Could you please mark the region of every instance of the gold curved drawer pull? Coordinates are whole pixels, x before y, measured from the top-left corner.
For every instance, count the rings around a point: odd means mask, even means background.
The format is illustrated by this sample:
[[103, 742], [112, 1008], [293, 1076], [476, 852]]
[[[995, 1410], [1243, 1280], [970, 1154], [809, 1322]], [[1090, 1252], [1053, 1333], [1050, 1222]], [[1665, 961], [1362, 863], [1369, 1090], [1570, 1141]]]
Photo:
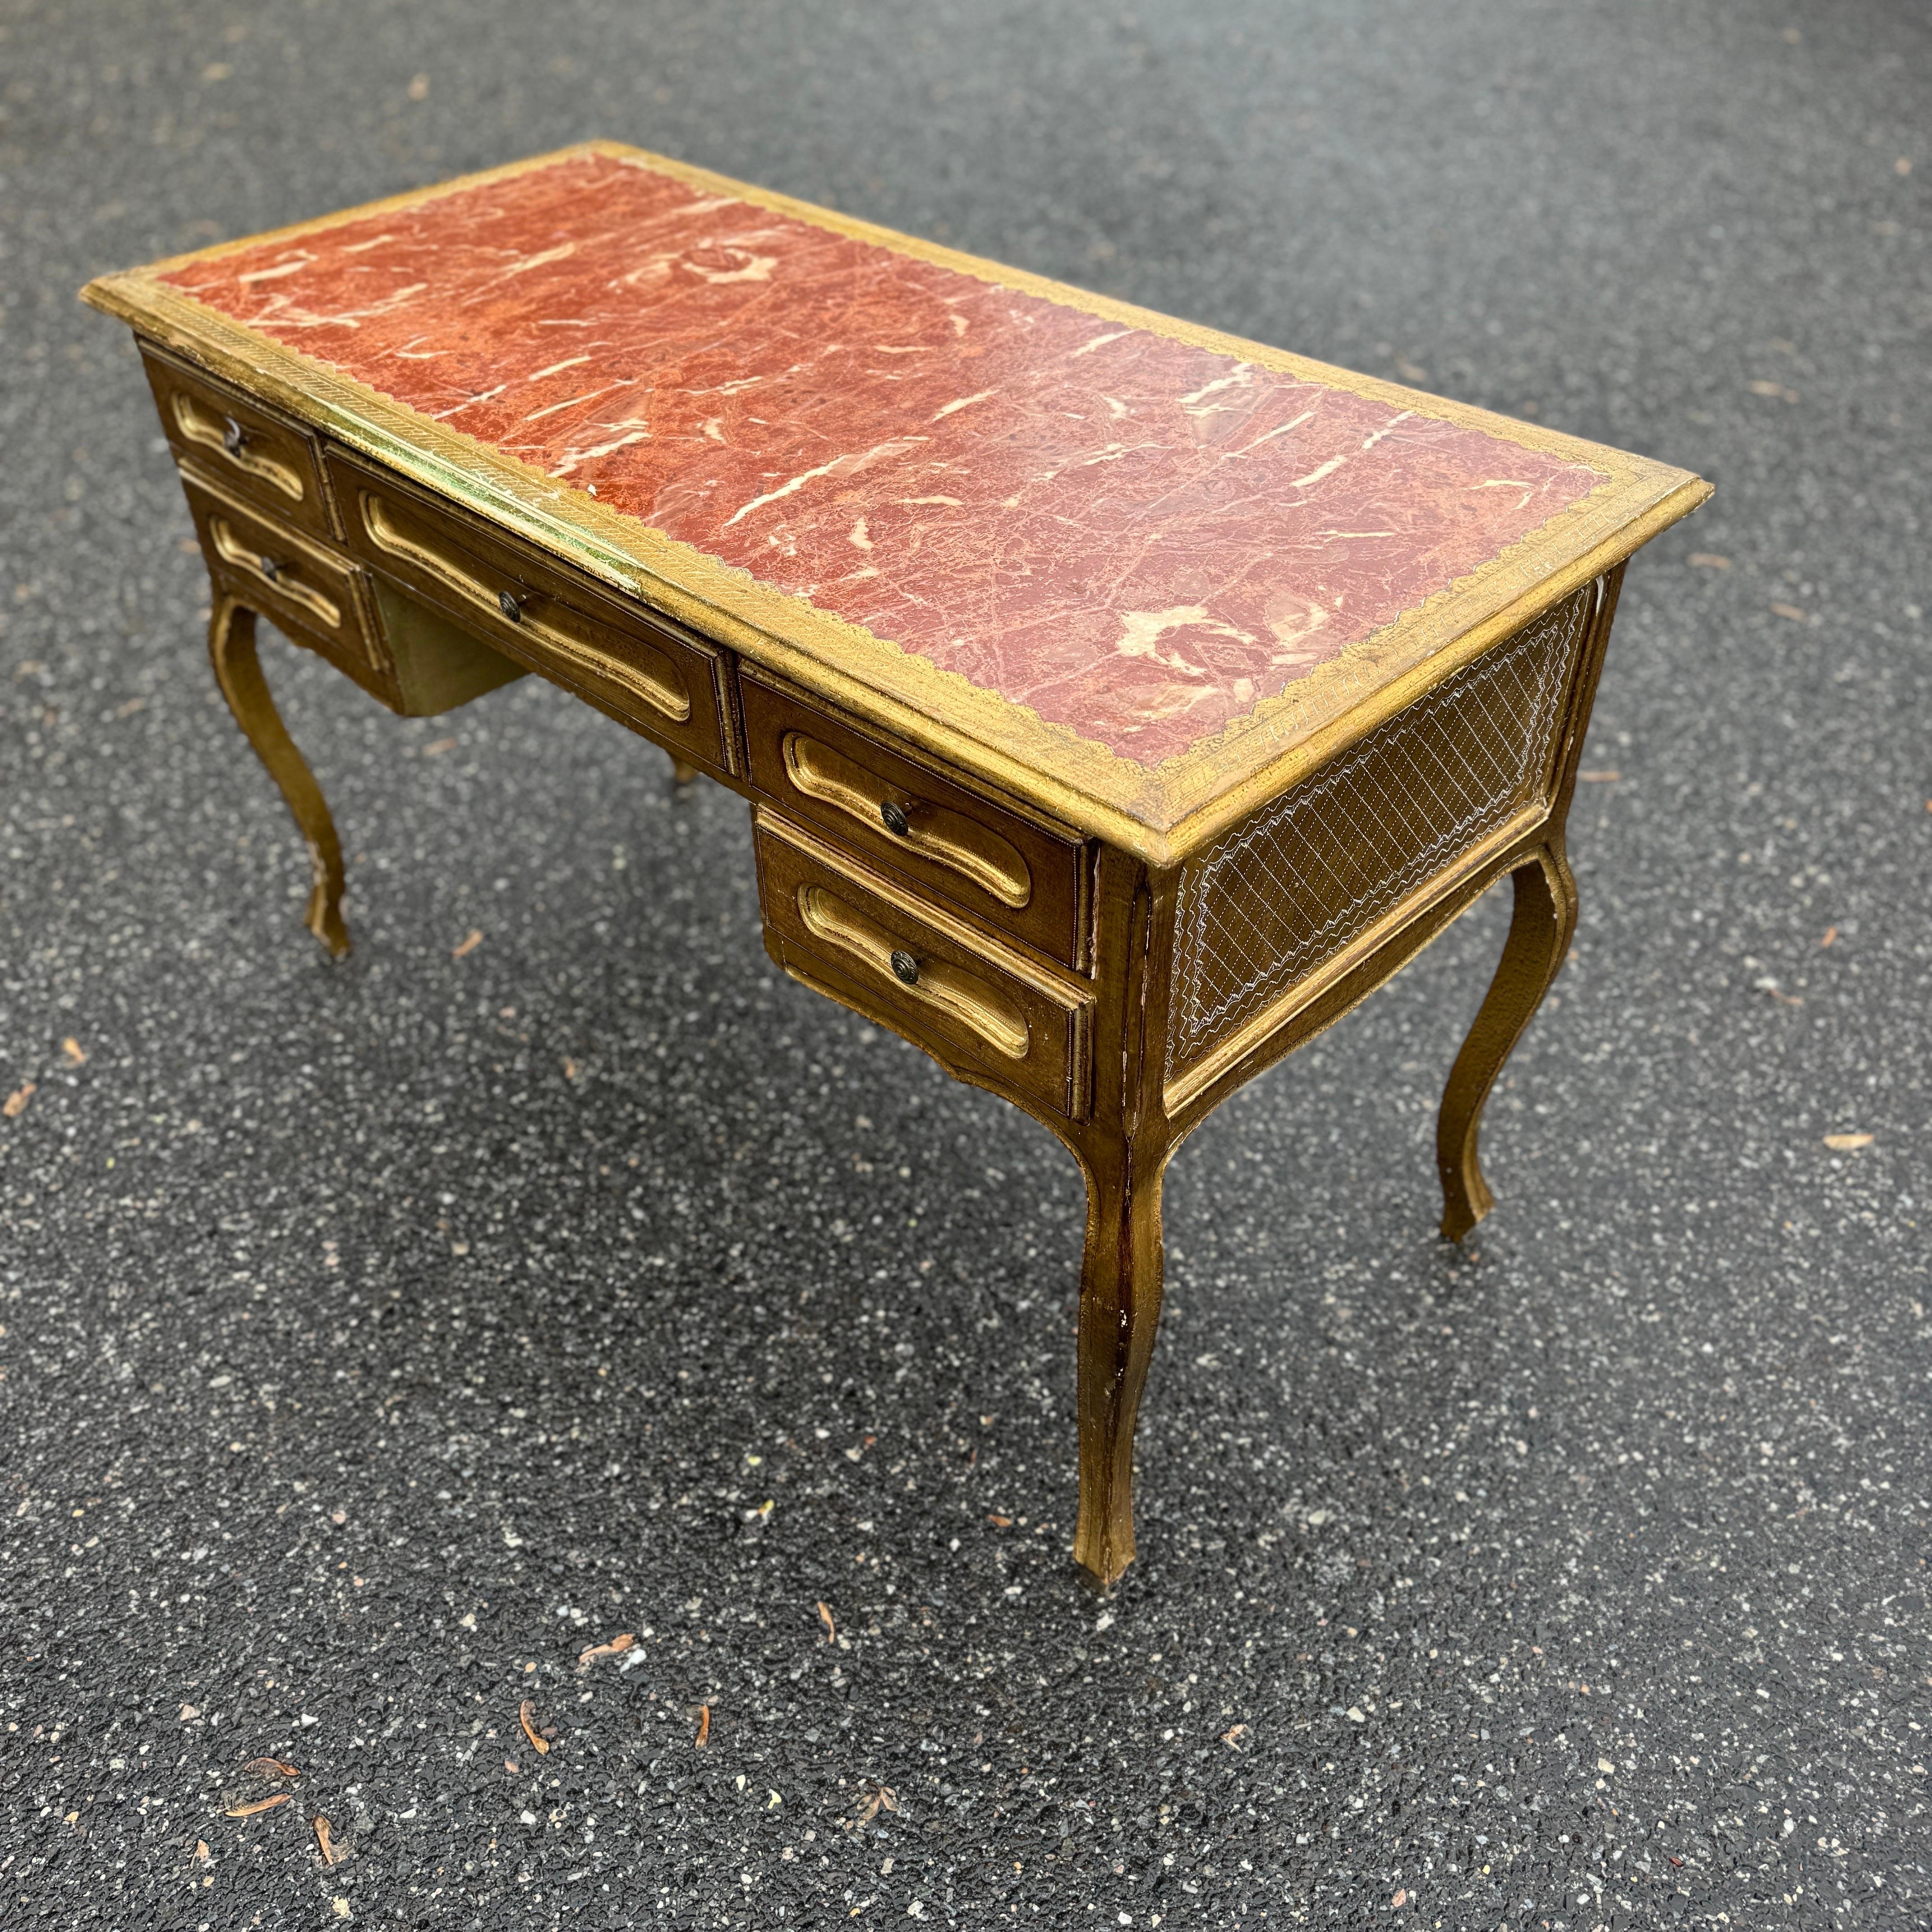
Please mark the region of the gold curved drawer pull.
[[[620, 686], [673, 722], [683, 723], [692, 716], [692, 700], [669, 661], [652, 651], [656, 664], [634, 662], [574, 635], [556, 620], [533, 614], [530, 601], [506, 589], [493, 586], [472, 574], [466, 563], [446, 553], [376, 494], [364, 490], [361, 498], [364, 526], [379, 549], [414, 565], [467, 603], [499, 622], [512, 622], [566, 664]], [[650, 646], [635, 641], [632, 648], [650, 652]]]
[[960, 813], [913, 799], [840, 752], [800, 732], [787, 733], [783, 755], [789, 781], [802, 794], [832, 806], [876, 832], [880, 827], [920, 856], [958, 874], [1010, 909], [1023, 909], [1031, 899], [1031, 880], [1025, 860], [1017, 849], [995, 832]]
[[230, 566], [247, 571], [270, 585], [278, 596], [304, 609], [332, 631], [340, 628], [343, 614], [336, 602], [301, 579], [299, 561], [282, 559], [259, 551], [246, 544], [226, 518], [214, 514], [209, 518], [208, 527], [219, 556]]
[[181, 435], [188, 442], [220, 454], [225, 461], [265, 482], [298, 503], [304, 500], [306, 493], [303, 478], [295, 468], [256, 449], [254, 439], [232, 418], [217, 416], [185, 393], [177, 392], [173, 399], [175, 418]]
[[801, 919], [814, 935], [890, 981], [894, 991], [939, 1009], [1007, 1059], [1024, 1060], [1030, 1048], [1030, 1030], [1025, 1016], [1015, 1002], [978, 979], [940, 959], [921, 958], [873, 920], [823, 887], [808, 884], [798, 888], [797, 902]]

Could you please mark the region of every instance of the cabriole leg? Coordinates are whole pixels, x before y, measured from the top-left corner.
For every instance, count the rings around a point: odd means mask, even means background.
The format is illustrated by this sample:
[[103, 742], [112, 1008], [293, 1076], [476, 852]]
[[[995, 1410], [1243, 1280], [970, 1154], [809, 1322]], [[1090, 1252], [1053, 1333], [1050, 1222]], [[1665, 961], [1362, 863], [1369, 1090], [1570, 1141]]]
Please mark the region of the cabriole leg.
[[340, 909], [345, 878], [338, 836], [321, 790], [284, 727], [270, 695], [258, 661], [255, 612], [217, 590], [209, 631], [209, 652], [218, 683], [241, 729], [280, 790], [307, 843], [314, 880], [304, 922], [337, 958], [348, 954], [351, 945]]
[[1438, 1118], [1437, 1156], [1445, 1204], [1441, 1232], [1450, 1240], [1460, 1240], [1489, 1213], [1495, 1202], [1478, 1164], [1478, 1134], [1484, 1102], [1513, 1048], [1537, 1010], [1568, 954], [1576, 922], [1578, 901], [1574, 880], [1561, 850], [1546, 847], [1514, 872], [1514, 909], [1508, 940], [1492, 983], [1450, 1074]]
[[1159, 1317], [1163, 1274], [1160, 1196], [1167, 1149], [1128, 1142], [1109, 1150], [1087, 1171], [1089, 1209], [1079, 1306], [1078, 1359], [1080, 1493], [1074, 1552], [1077, 1562], [1102, 1586], [1115, 1582], [1133, 1558], [1132, 1461], [1136, 1422]]

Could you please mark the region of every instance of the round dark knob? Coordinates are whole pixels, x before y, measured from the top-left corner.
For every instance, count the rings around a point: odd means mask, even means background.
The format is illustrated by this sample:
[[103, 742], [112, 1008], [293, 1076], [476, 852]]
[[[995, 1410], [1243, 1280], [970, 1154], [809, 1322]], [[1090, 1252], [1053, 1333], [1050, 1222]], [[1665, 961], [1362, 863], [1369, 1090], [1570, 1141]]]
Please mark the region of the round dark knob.
[[908, 986], [916, 985], [920, 976], [920, 964], [914, 956], [902, 950], [895, 950], [890, 956], [892, 970], [897, 978]]
[[224, 448], [230, 456], [238, 456], [249, 439], [246, 433], [238, 422], [231, 417], [225, 417], [224, 420], [224, 428], [221, 440]]
[[500, 610], [506, 619], [513, 623], [520, 622], [523, 609], [520, 600], [508, 590], [504, 590], [499, 592], [498, 602]]
[[260, 566], [262, 575], [271, 583], [278, 582], [286, 566], [272, 556], [264, 554], [260, 560]]
[[908, 837], [910, 830], [910, 821], [904, 808], [898, 802], [889, 800], [881, 802], [879, 814], [886, 828], [897, 837]]

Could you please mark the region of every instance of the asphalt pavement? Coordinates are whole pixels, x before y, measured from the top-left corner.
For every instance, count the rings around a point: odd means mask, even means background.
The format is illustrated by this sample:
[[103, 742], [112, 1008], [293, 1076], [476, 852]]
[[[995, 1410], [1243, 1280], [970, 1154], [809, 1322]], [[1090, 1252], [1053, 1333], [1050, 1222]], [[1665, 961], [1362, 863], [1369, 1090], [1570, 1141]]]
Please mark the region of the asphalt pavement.
[[[1932, 1923], [1928, 1606], [1932, 669], [1926, 454], [1932, 446], [1932, 10], [1899, 0], [1263, 0], [497, 4], [6, 0], [0, 21], [0, 1927], [961, 1927], [1922, 1928]], [[356, 952], [333, 964], [302, 931], [300, 844], [210, 686], [192, 530], [125, 332], [74, 301], [88, 276], [596, 135], [620, 138], [1116, 296], [1659, 457], [1712, 478], [1715, 500], [1631, 567], [1571, 828], [1584, 910], [1574, 956], [1491, 1106], [1484, 1147], [1501, 1205], [1462, 1251], [1436, 1239], [1432, 1108], [1504, 928], [1495, 897], [1351, 1019], [1224, 1106], [1171, 1171], [1168, 1304], [1139, 1441], [1140, 1561], [1104, 1599], [1073, 1572], [1072, 1308], [1083, 1202], [1070, 1162], [1042, 1130], [777, 975], [760, 949], [745, 806], [534, 680], [447, 718], [402, 723], [278, 642], [264, 659], [344, 830]]]

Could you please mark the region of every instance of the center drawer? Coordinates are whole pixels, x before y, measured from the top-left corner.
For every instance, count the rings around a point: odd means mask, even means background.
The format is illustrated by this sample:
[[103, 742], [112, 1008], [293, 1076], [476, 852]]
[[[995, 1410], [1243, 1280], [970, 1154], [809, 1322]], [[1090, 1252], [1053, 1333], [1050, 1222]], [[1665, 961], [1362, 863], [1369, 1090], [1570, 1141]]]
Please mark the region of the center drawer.
[[350, 547], [373, 566], [485, 635], [498, 650], [562, 685], [691, 761], [729, 771], [733, 766], [723, 654], [716, 647], [590, 584], [560, 563], [476, 527], [435, 500], [331, 448], [326, 461]]
[[1091, 999], [1077, 982], [1070, 982], [892, 884], [765, 807], [754, 816], [760, 891], [769, 944], [780, 963], [810, 983], [904, 1033], [947, 1064], [972, 1062], [1060, 1114], [1078, 1119], [1086, 1114]]
[[826, 706], [746, 667], [739, 678], [750, 779], [789, 815], [808, 818], [921, 887], [1072, 967], [1086, 964], [1088, 852], [1078, 839], [1009, 805], [996, 802], [878, 740]]

